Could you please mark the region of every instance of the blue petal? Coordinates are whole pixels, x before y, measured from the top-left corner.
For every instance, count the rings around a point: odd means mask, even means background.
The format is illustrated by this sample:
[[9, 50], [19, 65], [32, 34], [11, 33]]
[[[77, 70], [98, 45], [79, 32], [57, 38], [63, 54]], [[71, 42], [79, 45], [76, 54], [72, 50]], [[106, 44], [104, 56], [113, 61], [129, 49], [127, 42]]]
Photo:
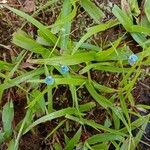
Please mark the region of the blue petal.
[[65, 65], [62, 65], [61, 68], [61, 72], [64, 74], [69, 72], [69, 67]]
[[47, 85], [51, 85], [54, 84], [55, 79], [51, 76], [47, 76], [44, 80], [44, 81]]
[[132, 65], [136, 63], [138, 59], [138, 56], [134, 54], [133, 54], [129, 56], [128, 61], [130, 65]]

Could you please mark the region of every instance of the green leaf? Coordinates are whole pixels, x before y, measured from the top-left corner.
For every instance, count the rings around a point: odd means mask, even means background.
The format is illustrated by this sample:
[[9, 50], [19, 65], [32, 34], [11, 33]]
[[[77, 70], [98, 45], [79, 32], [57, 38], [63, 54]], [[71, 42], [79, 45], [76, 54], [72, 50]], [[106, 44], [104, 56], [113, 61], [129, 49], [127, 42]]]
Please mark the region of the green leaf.
[[[80, 85], [84, 84], [87, 80], [87, 79], [81, 76], [70, 76], [69, 78], [65, 77], [65, 78], [61, 76], [57, 75], [52, 77], [56, 78], [55, 79], [55, 84], [53, 85], [61, 85], [65, 84], [68, 85], [66, 84], [71, 85]], [[44, 80], [27, 80], [28, 83], [44, 83]]]
[[[72, 19], [73, 21], [73, 19], [76, 15], [77, 10], [76, 3], [75, 5], [76, 0], [71, 0], [72, 6], [73, 4], [73, 8], [72, 12], [67, 15], [68, 16], [63, 17], [63, 19], [60, 19], [53, 24], [48, 27], [52, 28], [65, 24], [66, 22], [70, 22]], [[58, 18], [60, 17], [59, 15]]]
[[50, 0], [52, 1], [47, 1], [43, 6], [43, 3], [40, 3], [42, 4], [38, 7], [40, 8], [36, 10], [32, 15], [33, 16], [37, 16], [38, 15], [40, 11], [45, 10], [49, 9], [47, 8], [54, 5], [53, 4], [57, 2], [59, 0]]
[[19, 66], [24, 58], [26, 54], [26, 52], [25, 51], [21, 51], [19, 55], [17, 57], [16, 62], [13, 63], [17, 63], [15, 65], [8, 74], [5, 79], [4, 83], [8, 81], [8, 79], [9, 81], [12, 76], [13, 78], [14, 73], [18, 70]]
[[64, 108], [66, 109], [62, 109], [58, 111], [51, 113], [40, 118], [34, 122], [25, 130], [24, 135], [26, 133], [34, 127], [39, 124], [44, 122], [49, 121], [53, 119], [55, 119], [59, 117], [65, 116], [67, 114], [74, 114], [76, 111], [76, 109], [72, 108]]
[[[60, 39], [60, 46], [63, 54], [64, 53], [69, 53], [70, 50], [68, 49], [69, 37], [71, 29], [71, 20], [66, 22], [62, 25], [62, 29], [60, 33], [61, 38]], [[71, 1], [67, 0], [64, 0], [63, 6], [61, 12], [60, 17], [59, 19], [62, 20], [68, 15], [71, 13], [72, 6]], [[56, 20], [58, 21], [60, 20]]]
[[108, 117], [106, 117], [104, 124], [104, 126], [109, 128], [110, 127], [112, 126], [112, 122], [110, 118]]
[[140, 14], [140, 10], [138, 4], [138, 0], [128, 0], [131, 8], [132, 13], [136, 16], [139, 16]]
[[44, 28], [45, 26], [31, 16], [21, 11], [14, 8], [10, 7], [7, 5], [2, 5], [11, 11], [15, 13], [19, 16], [25, 19], [29, 22], [31, 23], [38, 28]]
[[[137, 128], [138, 128], [143, 125], [143, 123], [147, 122], [147, 119], [149, 119], [149, 116], [142, 116], [140, 117], [136, 120], [131, 123], [131, 130], [133, 130]], [[119, 131], [123, 133], [127, 133], [128, 131], [129, 130], [125, 127], [119, 130]]]
[[102, 143], [104, 144], [99, 144], [92, 146], [91, 145], [92, 150], [108, 150], [110, 148], [107, 146], [110, 146], [106, 143]]
[[51, 51], [47, 49], [42, 46], [33, 39], [30, 37], [32, 36], [30, 36], [23, 31], [20, 30], [18, 31], [17, 32], [13, 34], [13, 43], [20, 47], [21, 47], [32, 52], [40, 54], [44, 57], [45, 57], [49, 56], [50, 52]]
[[[64, 140], [66, 144], [69, 142], [70, 139], [69, 138], [64, 132]], [[67, 127], [66, 127], [67, 128]], [[67, 130], [68, 130], [68, 129]]]
[[19, 149], [15, 147], [15, 140], [13, 139], [9, 142], [8, 147], [8, 149], [6, 150], [16, 150]]
[[57, 37], [53, 34], [52, 34], [50, 30], [45, 27], [46, 28], [40, 28], [38, 31], [38, 35], [40, 36], [47, 42], [51, 45], [55, 45], [55, 44], [57, 41]]
[[120, 108], [121, 107], [115, 106], [115, 107], [111, 107], [112, 110], [115, 114], [123, 123], [126, 127], [129, 133], [130, 133], [130, 129], [131, 130], [128, 123], [127, 122], [125, 118], [123, 112], [125, 111]]
[[[97, 51], [98, 52], [102, 50], [102, 48], [98, 46], [88, 43], [83, 43], [80, 47], [80, 48], [90, 50]], [[78, 43], [79, 42], [74, 42], [72, 43], [76, 46]]]
[[45, 94], [48, 92], [50, 91], [48, 90], [52, 90], [52, 86], [48, 86], [41, 92], [30, 102], [29, 103], [27, 107], [31, 108], [29, 110], [33, 108], [35, 106], [38, 101], [40, 101], [40, 100], [44, 95]]
[[0, 92], [5, 89], [12, 88], [10, 87], [16, 86], [23, 82], [28, 81], [26, 80], [33, 79], [31, 78], [37, 75], [41, 75], [40, 74], [44, 73], [44, 69], [42, 68], [37, 69], [32, 71], [30, 71], [19, 76], [13, 79], [12, 79], [5, 83], [0, 85]]
[[131, 145], [129, 140], [130, 140], [128, 137], [127, 139], [123, 141], [123, 143], [119, 149], [120, 150], [128, 150], [126, 149], [130, 150], [130, 145]]
[[13, 130], [12, 123], [12, 122], [14, 118], [14, 110], [12, 101], [11, 101], [9, 102], [8, 102], [4, 105], [2, 114], [2, 118], [3, 126], [6, 138], [10, 136], [11, 135]]
[[150, 43], [148, 44], [149, 43], [146, 44], [147, 39], [146, 38], [144, 34], [140, 33], [131, 33], [131, 35], [133, 38], [140, 46], [145, 48], [146, 47], [150, 45]]
[[0, 59], [0, 71], [3, 70], [11, 70], [13, 67], [13, 65], [4, 61], [1, 61]]
[[85, 10], [91, 17], [92, 18], [93, 18], [95, 22], [99, 23], [101, 19], [105, 17], [104, 13], [100, 10], [101, 9], [97, 7], [94, 3], [89, 0], [81, 0], [80, 3], [81, 5]]
[[[34, 122], [25, 130], [24, 135], [26, 133], [34, 127], [39, 124], [44, 122], [49, 121], [53, 119], [55, 119], [59, 117], [66, 116], [64, 115], [71, 114], [69, 115], [73, 114], [77, 114], [78, 116], [78, 111], [74, 108], [73, 108], [67, 107], [69, 108], [62, 109], [49, 114], [44, 116], [40, 118]], [[82, 113], [82, 111], [86, 111], [89, 110], [89, 107], [84, 107], [87, 105], [81, 105], [80, 104], [79, 109]]]
[[119, 21], [124, 27], [127, 31], [129, 31], [131, 26], [133, 25], [132, 21], [128, 15], [124, 12], [116, 5], [115, 5], [112, 10], [112, 13], [116, 16]]
[[46, 46], [50, 46], [50, 43], [46, 41], [43, 37], [37, 36], [36, 41], [38, 43], [41, 45]]
[[116, 130], [120, 129], [120, 120], [118, 116], [117, 116], [115, 112], [112, 112], [112, 116], [115, 129], [118, 129]]
[[95, 88], [100, 91], [106, 93], [112, 93], [117, 92], [117, 90], [103, 85], [96, 83], [98, 82], [94, 82], [92, 83]]
[[87, 89], [91, 95], [96, 101], [98, 103], [103, 107], [106, 108], [113, 106], [112, 105], [111, 101], [108, 100], [103, 96], [97, 93], [93, 86], [88, 82], [85, 84]]
[[127, 47], [121, 47], [123, 48], [113, 49], [114, 48], [110, 49], [106, 50], [107, 51], [102, 51], [96, 54], [96, 58], [94, 58], [98, 61], [105, 61], [114, 60], [112, 61], [123, 60], [121, 61], [126, 60], [128, 60], [128, 58], [133, 52]]
[[72, 150], [76, 145], [79, 141], [80, 139], [82, 128], [80, 127], [79, 129], [73, 137], [67, 144], [68, 145], [66, 145], [64, 150]]
[[149, 8], [150, 4], [150, 0], [145, 0], [144, 7], [144, 11], [150, 23], [150, 6]]
[[81, 52], [83, 53], [79, 53], [72, 55], [56, 56], [51, 58], [45, 59], [33, 59], [29, 60], [30, 63], [39, 64], [54, 65], [61, 65], [59, 64], [68, 65], [74, 65], [79, 64], [84, 62], [88, 62], [94, 60], [95, 60], [95, 54], [97, 53], [93, 52]]
[[80, 123], [82, 125], [87, 125], [95, 129], [100, 132], [100, 130], [107, 132], [108, 132], [112, 133], [116, 135], [120, 135], [124, 137], [125, 136], [127, 135], [123, 133], [118, 130], [113, 130], [115, 129], [108, 128], [102, 125], [97, 123], [93, 120], [84, 119], [80, 117], [80, 118], [72, 116], [67, 114], [65, 117], [68, 119], [75, 121], [78, 123]]
[[105, 142], [109, 141], [107, 142], [112, 141], [122, 141], [124, 138], [122, 136], [110, 133], [100, 133], [102, 134], [98, 134], [91, 137], [87, 139], [87, 141], [90, 145], [99, 143], [104, 142]]
[[16, 150], [19, 145], [19, 141], [21, 137], [23, 132], [26, 128], [28, 126], [33, 122], [33, 114], [34, 116], [32, 109], [28, 109], [26, 112], [26, 114], [23, 120], [20, 121], [19, 124], [17, 124], [16, 128], [14, 129], [18, 131], [18, 134], [15, 140], [15, 150]]
[[[71, 93], [73, 104], [73, 108], [75, 105], [75, 108], [79, 111], [79, 107], [78, 102], [77, 92], [75, 91], [77, 91], [75, 86], [71, 84], [70, 83], [69, 88]], [[79, 112], [79, 113], [80, 113], [81, 112]]]
[[99, 70], [109, 72], [120, 73], [124, 73], [122, 72], [126, 73], [131, 69], [129, 68], [121, 68], [114, 66], [104, 66], [103, 64], [99, 63], [94, 63], [96, 64], [91, 64], [86, 66], [86, 67], [81, 70], [80, 69], [80, 74], [83, 74], [89, 71], [90, 69], [95, 70]]
[[137, 32], [149, 35], [150, 34], [150, 30], [149, 27], [146, 27], [138, 25], [132, 25], [129, 31], [132, 32]]
[[90, 37], [95, 34], [106, 30], [117, 25], [119, 23], [115, 20], [111, 20], [109, 21], [104, 24], [97, 25], [89, 28], [87, 29], [88, 31], [80, 40], [75, 47], [72, 52], [72, 54], [76, 53], [76, 52], [81, 45]]
[[139, 20], [138, 24], [144, 27], [145, 27], [149, 28], [150, 24], [150, 23], [147, 18], [146, 15], [142, 15], [142, 16]]
[[137, 104], [136, 106], [137, 108], [150, 109], [150, 106], [142, 104]]
[[48, 138], [58, 130], [66, 121], [67, 120], [65, 120], [61, 121], [50, 133], [46, 136], [46, 140]]
[[144, 122], [138, 133], [136, 135], [133, 140], [133, 142], [131, 146], [131, 149], [135, 149], [138, 145], [145, 132], [145, 130], [148, 124], [149, 119], [148, 118], [147, 122]]
[[41, 33], [41, 35], [43, 35], [50, 40], [49, 41], [49, 42], [55, 44], [56, 40], [57, 42], [57, 37], [53, 34], [52, 33], [49, 29], [45, 28], [47, 27], [45, 26], [41, 23], [35, 19], [31, 16], [21, 11], [14, 8], [12, 8], [7, 5], [2, 5], [5, 7], [15, 13], [19, 16], [25, 19], [29, 22], [31, 23], [39, 29]]
[[54, 147], [54, 150], [62, 150], [61, 144], [59, 143], [55, 143], [53, 147]]
[[[38, 101], [35, 106], [36, 107], [35, 110], [37, 114], [39, 112], [40, 114], [41, 110], [44, 114], [46, 106], [45, 100], [44, 97], [45, 96], [41, 97]], [[33, 99], [38, 95], [42, 93], [38, 90], [33, 90], [35, 91], [31, 92], [32, 96], [32, 100]]]
[[0, 132], [0, 145], [5, 139], [5, 133], [1, 131]]
[[95, 102], [91, 102], [81, 105], [79, 105], [79, 110], [82, 112], [89, 111], [96, 106]]

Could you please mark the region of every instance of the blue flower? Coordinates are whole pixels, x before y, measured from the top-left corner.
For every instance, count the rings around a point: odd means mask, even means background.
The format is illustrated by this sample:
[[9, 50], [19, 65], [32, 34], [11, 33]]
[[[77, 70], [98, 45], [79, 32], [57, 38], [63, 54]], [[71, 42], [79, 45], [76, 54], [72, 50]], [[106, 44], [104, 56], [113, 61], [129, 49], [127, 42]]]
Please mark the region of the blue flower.
[[132, 65], [136, 63], [138, 59], [138, 56], [134, 54], [133, 54], [129, 56], [128, 61], [130, 65]]
[[61, 72], [64, 74], [69, 72], [69, 67], [65, 65], [62, 65], [61, 68]]
[[47, 76], [44, 80], [44, 82], [48, 85], [53, 85], [55, 81], [55, 79], [51, 76]]

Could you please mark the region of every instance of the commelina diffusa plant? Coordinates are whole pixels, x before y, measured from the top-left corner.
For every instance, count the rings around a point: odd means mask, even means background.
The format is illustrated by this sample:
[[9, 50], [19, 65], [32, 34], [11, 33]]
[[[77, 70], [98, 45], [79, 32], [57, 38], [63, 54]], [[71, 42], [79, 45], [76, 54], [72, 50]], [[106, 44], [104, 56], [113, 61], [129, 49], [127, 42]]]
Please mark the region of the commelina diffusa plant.
[[[45, 125], [44, 123], [50, 124], [51, 129], [45, 133], [44, 141], [48, 140], [54, 150], [71, 150], [75, 149], [94, 150], [107, 150], [111, 149], [124, 150], [133, 150], [139, 147], [140, 142], [148, 144], [141, 138], [146, 135], [150, 115], [147, 113], [150, 108], [150, 106], [144, 104], [138, 105], [133, 94], [133, 90], [138, 80], [145, 75], [142, 67], [150, 65], [150, 52], [149, 47], [150, 43], [149, 39], [150, 29], [138, 20], [138, 16], [142, 16], [137, 1], [124, 1], [128, 4], [121, 3], [122, 9], [115, 5], [106, 10], [112, 10], [110, 16], [114, 15], [117, 18], [106, 19], [105, 24], [102, 20], [106, 17], [104, 12], [90, 0], [64, 0], [61, 9], [59, 16], [53, 24], [47, 26], [36, 20], [33, 16], [48, 8], [52, 10], [58, 0], [47, 1], [45, 5], [40, 7], [32, 16], [6, 5], [1, 5], [19, 16], [23, 18], [36, 27], [37, 31], [34, 36], [21, 30], [14, 32], [12, 42], [23, 49], [19, 55], [12, 59], [12, 63], [4, 61], [0, 61], [0, 78], [2, 78], [0, 86], [0, 99], [5, 99], [4, 93], [10, 90], [23, 93], [27, 104], [25, 117], [15, 127], [13, 126], [14, 114], [13, 102], [13, 98], [9, 99], [7, 103], [3, 106], [2, 117], [3, 128], [0, 134], [0, 144], [9, 140], [8, 149], [16, 150], [19, 149], [20, 139], [28, 133], [32, 135], [34, 133], [38, 135], [37, 130], [41, 123]], [[79, 40], [73, 38], [72, 33], [77, 31], [73, 27], [72, 22], [76, 23], [78, 16], [78, 8], [84, 9], [88, 17], [92, 20], [94, 25], [88, 28], [85, 25], [83, 21], [82, 24], [77, 23], [78, 28], [88, 29], [81, 35]], [[128, 34], [121, 33], [109, 40], [96, 42], [93, 37], [113, 28], [124, 28]], [[129, 34], [142, 50], [135, 54], [126, 41]], [[36, 70], [22, 68], [21, 62], [26, 60], [27, 53], [31, 53], [31, 58], [27, 60], [29, 64], [36, 66]], [[150, 22], [150, 17], [149, 10], [150, 2], [147, 0], [143, 5], [146, 19], [148, 25]], [[66, 90], [61, 96], [62, 91], [61, 86]], [[40, 78], [46, 75], [44, 81]], [[47, 86], [42, 87], [43, 81]], [[112, 82], [112, 77], [117, 80]], [[52, 120], [56, 120], [55, 125]], [[57, 96], [54, 92], [59, 93]], [[102, 79], [106, 79], [105, 83]], [[137, 118], [133, 120], [133, 116]]]
[[134, 54], [133, 54], [129, 56], [128, 61], [130, 65], [132, 65], [136, 63], [138, 59], [138, 56]]
[[64, 74], [68, 73], [69, 71], [69, 67], [66, 65], [61, 65], [61, 73]]
[[[52, 76], [48, 76], [44, 79], [44, 83], [46, 83], [48, 85], [53, 85], [55, 81], [55, 80]], [[61, 65], [60, 69], [61, 67], [61, 73], [63, 74], [67, 74], [69, 71], [69, 67], [66, 65]]]
[[51, 76], [47, 76], [44, 80], [44, 82], [48, 85], [53, 85], [55, 81], [55, 79]]

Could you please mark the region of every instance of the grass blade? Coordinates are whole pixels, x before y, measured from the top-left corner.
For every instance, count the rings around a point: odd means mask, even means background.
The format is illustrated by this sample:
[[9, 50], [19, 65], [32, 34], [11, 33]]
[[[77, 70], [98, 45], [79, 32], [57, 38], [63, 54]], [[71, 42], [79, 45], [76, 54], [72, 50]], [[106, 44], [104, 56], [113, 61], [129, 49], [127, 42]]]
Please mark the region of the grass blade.
[[21, 17], [25, 19], [29, 22], [33, 24], [35, 26], [40, 29], [44, 28], [45, 26], [31, 16], [21, 11], [14, 8], [10, 7], [7, 5], [3, 5], [3, 6], [16, 14]]
[[80, 127], [79, 129], [73, 137], [67, 144], [64, 150], [69, 150], [73, 149], [78, 142], [79, 142], [81, 135], [82, 128]]
[[149, 0], [145, 0], [144, 6], [144, 10], [147, 17], [150, 23], [150, 6], [149, 8], [150, 4], [150, 1]]
[[[53, 119], [57, 119], [56, 118], [64, 116], [69, 114], [69, 115], [73, 114], [77, 114], [78, 116], [78, 111], [74, 108], [67, 107], [69, 108], [62, 109], [49, 114], [44, 116], [40, 118], [34, 122], [27, 128], [26, 129], [24, 133], [24, 134], [26, 133], [31, 129], [37, 125], [44, 122], [49, 121]], [[84, 111], [88, 111], [89, 110], [89, 106], [88, 108], [85, 104], [81, 105], [79, 107], [80, 112]], [[95, 106], [94, 104], [93, 107]]]
[[43, 68], [39, 68], [41, 69], [37, 69], [36, 71], [34, 70], [23, 74], [13, 79], [12, 79], [9, 81], [0, 85], [0, 91], [4, 90], [5, 89], [12, 88], [10, 87], [16, 86], [21, 83], [33, 78], [33, 77], [38, 75], [44, 73], [44, 72]]
[[91, 144], [95, 144], [103, 142], [112, 141], [122, 141], [124, 138], [122, 136], [110, 133], [101, 133], [103, 134], [98, 134], [91, 137], [87, 139], [87, 141], [91, 146]]
[[10, 7], [7, 5], [2, 5], [19, 16], [25, 19], [32, 24], [38, 28], [41, 32], [41, 34], [43, 34], [48, 38], [54, 43], [58, 40], [57, 39], [55, 35], [51, 33], [49, 29], [46, 29], [46, 26], [45, 26], [41, 23], [35, 19], [31, 16], [21, 11], [14, 8]]
[[13, 129], [12, 122], [14, 118], [14, 110], [12, 101], [8, 102], [4, 105], [2, 115], [3, 128], [5, 133], [6, 138], [10, 137], [12, 133]]
[[111, 20], [109, 21], [104, 24], [97, 25], [92, 27], [88, 29], [88, 31], [80, 40], [75, 47], [72, 52], [72, 54], [76, 53], [76, 52], [81, 45], [90, 37], [95, 34], [106, 30], [112, 27], [117, 25], [119, 23], [115, 20]]
[[4, 61], [0, 60], [0, 71], [3, 70], [11, 70], [13, 67], [13, 65]]
[[115, 5], [112, 10], [112, 13], [116, 16], [120, 23], [124, 26], [127, 31], [129, 31], [131, 26], [133, 25], [132, 20], [131, 20], [129, 16], [128, 18], [128, 15], [124, 12], [116, 5]]
[[100, 10], [101, 9], [97, 7], [94, 3], [89, 0], [81, 0], [80, 3], [81, 5], [85, 10], [91, 17], [92, 18], [93, 18], [95, 22], [99, 23], [100, 20], [105, 17], [104, 13]]
[[96, 101], [98, 103], [103, 107], [106, 108], [113, 106], [112, 105], [111, 101], [108, 100], [104, 97], [98, 94], [92, 85], [88, 82], [86, 83], [86, 87], [88, 91], [91, 95]]
[[[68, 45], [70, 38], [69, 40], [69, 36], [71, 29], [71, 20], [67, 22], [64, 23], [66, 24], [63, 24], [62, 29], [60, 33], [61, 36], [60, 41], [60, 46], [63, 54], [64, 53], [69, 53]], [[64, 0], [63, 7], [61, 11], [60, 20], [63, 20], [65, 16], [66, 17], [69, 13], [70, 15], [72, 7], [71, 1], [65, 0]]]
[[59, 64], [68, 65], [74, 65], [79, 64], [84, 62], [88, 62], [94, 60], [95, 60], [95, 54], [97, 53], [93, 52], [81, 52], [83, 53], [79, 53], [72, 55], [57, 56], [47, 59], [33, 59], [29, 60], [30, 63], [39, 64], [54, 65], [61, 65]]
[[85, 119], [72, 116], [69, 114], [68, 116], [68, 113], [65, 117], [68, 119], [75, 121], [78, 123], [82, 124], [83, 125], [87, 125], [95, 129], [100, 132], [102, 132], [99, 130], [105, 131], [103, 132], [107, 132], [117, 135], [125, 136], [127, 135], [123, 133], [118, 130], [116, 130], [109, 128], [97, 123], [92, 120]]
[[40, 54], [44, 57], [48, 55], [49, 55], [50, 51], [39, 44], [33, 39], [23, 31], [20, 30], [18, 31], [15, 33], [14, 32], [13, 39], [13, 43], [20, 47], [25, 48], [23, 49], [30, 50], [32, 52]]
[[107, 93], [112, 93], [117, 92], [117, 90], [103, 85], [96, 83], [98, 82], [94, 82], [92, 83], [95, 88], [100, 91]]

